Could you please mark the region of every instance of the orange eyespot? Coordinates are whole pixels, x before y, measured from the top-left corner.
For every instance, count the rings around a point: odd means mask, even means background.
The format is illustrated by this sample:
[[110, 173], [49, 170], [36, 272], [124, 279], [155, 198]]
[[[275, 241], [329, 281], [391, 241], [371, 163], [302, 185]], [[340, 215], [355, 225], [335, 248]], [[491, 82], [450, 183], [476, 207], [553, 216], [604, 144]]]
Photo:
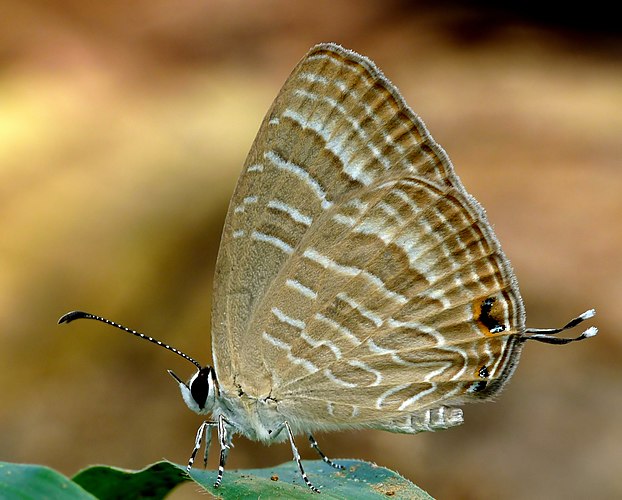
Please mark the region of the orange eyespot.
[[497, 299], [494, 297], [488, 297], [483, 300], [474, 303], [473, 308], [474, 318], [483, 334], [487, 336], [493, 336], [505, 331], [506, 327], [499, 319], [499, 306], [496, 306]]

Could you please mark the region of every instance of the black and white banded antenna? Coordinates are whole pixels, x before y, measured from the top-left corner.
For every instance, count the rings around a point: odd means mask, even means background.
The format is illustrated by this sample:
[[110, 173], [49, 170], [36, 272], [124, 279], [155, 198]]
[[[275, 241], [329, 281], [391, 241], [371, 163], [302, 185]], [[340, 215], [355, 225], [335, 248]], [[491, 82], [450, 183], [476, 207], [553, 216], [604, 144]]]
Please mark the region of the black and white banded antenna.
[[569, 338], [557, 337], [554, 335], [575, 327], [584, 321], [595, 316], [596, 312], [595, 309], [591, 309], [573, 319], [561, 328], [539, 329], [531, 328], [525, 329], [525, 334], [521, 336], [521, 340], [534, 340], [539, 342], [560, 345], [566, 344], [586, 339], [595, 336], [598, 332], [598, 328], [594, 326], [590, 327], [575, 338]]
[[[58, 324], [69, 323], [78, 319], [89, 319], [99, 321], [114, 327], [164, 348], [171, 351], [195, 365], [198, 368], [199, 372], [202, 368], [201, 364], [197, 361], [183, 352], [148, 335], [134, 330], [100, 316], [81, 311], [72, 311], [65, 314], [58, 320]], [[180, 379], [169, 370], [169, 372], [178, 382], [183, 383]]]

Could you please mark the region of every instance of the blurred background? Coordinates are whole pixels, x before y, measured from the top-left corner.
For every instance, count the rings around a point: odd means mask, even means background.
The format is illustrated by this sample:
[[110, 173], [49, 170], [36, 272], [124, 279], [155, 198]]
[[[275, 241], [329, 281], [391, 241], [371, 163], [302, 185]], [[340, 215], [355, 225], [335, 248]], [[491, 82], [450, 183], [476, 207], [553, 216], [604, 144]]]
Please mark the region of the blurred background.
[[[3, 0], [0, 27], [0, 460], [46, 464], [70, 475], [93, 463], [136, 469], [163, 458], [185, 464], [201, 419], [187, 409], [166, 369], [188, 377], [193, 367], [173, 354], [90, 321], [57, 327], [58, 316], [77, 308], [103, 315], [174, 345], [204, 363], [210, 363], [210, 315], [212, 276], [227, 203], [259, 124], [288, 73], [314, 43], [335, 41], [371, 57], [396, 85], [450, 155], [466, 187], [484, 205], [518, 277], [531, 326], [557, 326], [593, 306], [600, 335], [591, 341], [559, 347], [528, 343], [514, 378], [496, 403], [465, 407], [465, 425], [445, 432], [407, 437], [378, 431], [352, 432], [317, 436], [328, 456], [368, 459], [396, 470], [441, 499], [536, 498], [622, 498], [622, 334], [622, 229], [622, 46], [618, 23], [599, 0], [576, 11], [548, 12], [537, 2], [505, 2], [503, 9], [491, 7], [498, 2], [455, 2], [280, 0], [86, 2], [77, 0]], [[292, 459], [288, 444], [266, 447], [238, 438], [228, 467], [267, 467]], [[193, 486], [186, 484], [174, 497], [199, 497]], [[316, 458], [300, 438], [303, 458]]]

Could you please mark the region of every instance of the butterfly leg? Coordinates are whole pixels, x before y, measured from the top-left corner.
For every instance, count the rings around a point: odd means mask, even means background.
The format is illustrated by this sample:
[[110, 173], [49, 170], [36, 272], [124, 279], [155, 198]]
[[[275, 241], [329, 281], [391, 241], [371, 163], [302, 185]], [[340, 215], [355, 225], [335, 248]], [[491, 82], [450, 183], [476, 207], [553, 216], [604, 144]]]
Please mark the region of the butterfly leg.
[[299, 470], [303, 480], [308, 487], [313, 491], [320, 494], [320, 490], [313, 485], [308, 478], [305, 472], [302, 464], [300, 455], [297, 448], [295, 444], [293, 433], [289, 424], [286, 420], [283, 423], [278, 426], [272, 434], [275, 438], [284, 428], [287, 431], [292, 451], [294, 456], [294, 460], [297, 464]]
[[218, 435], [220, 446], [220, 456], [217, 479], [214, 484], [215, 489], [221, 485], [225, 465], [228, 455], [228, 450], [232, 447], [230, 434], [228, 432], [226, 425], [232, 425], [221, 415], [219, 415], [217, 424], [218, 426]]
[[211, 446], [212, 435], [211, 428], [210, 426], [206, 426], [204, 436], [205, 434], [205, 443], [203, 460], [204, 464], [204, 468], [208, 467], [207, 466], [209, 449]]
[[193, 449], [192, 453], [187, 466], [187, 471], [190, 471], [194, 463], [195, 458], [198, 451], [200, 449], [203, 435], [205, 434], [205, 440], [206, 440], [204, 456], [204, 464], [207, 465], [207, 460], [209, 447], [211, 443], [211, 435], [210, 428], [218, 425], [218, 422], [212, 421], [204, 421], [199, 428], [196, 435], [195, 441], [195, 445]]
[[313, 435], [309, 434], [309, 439], [311, 443], [311, 447], [318, 453], [323, 461], [332, 467], [336, 469], [345, 470], [345, 468], [343, 465], [337, 464], [328, 458], [320, 449], [317, 442], [313, 436]]

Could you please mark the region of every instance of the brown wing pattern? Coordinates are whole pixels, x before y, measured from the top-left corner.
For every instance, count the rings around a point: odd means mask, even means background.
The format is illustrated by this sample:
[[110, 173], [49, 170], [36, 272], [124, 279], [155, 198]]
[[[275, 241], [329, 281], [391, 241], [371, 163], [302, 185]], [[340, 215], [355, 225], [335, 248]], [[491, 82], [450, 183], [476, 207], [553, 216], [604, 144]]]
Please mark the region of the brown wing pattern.
[[494, 392], [509, 376], [518, 352], [517, 334], [524, 332], [524, 310], [513, 275], [480, 206], [466, 193], [445, 154], [391, 84], [368, 59], [335, 45], [325, 44], [313, 48], [292, 72], [263, 122], [230, 204], [217, 265], [212, 330], [214, 362], [222, 389], [228, 391], [240, 386], [251, 395], [276, 397], [285, 413], [323, 418], [336, 424], [355, 420], [371, 427], [383, 416], [386, 428], [390, 419], [431, 417], [416, 413]]

